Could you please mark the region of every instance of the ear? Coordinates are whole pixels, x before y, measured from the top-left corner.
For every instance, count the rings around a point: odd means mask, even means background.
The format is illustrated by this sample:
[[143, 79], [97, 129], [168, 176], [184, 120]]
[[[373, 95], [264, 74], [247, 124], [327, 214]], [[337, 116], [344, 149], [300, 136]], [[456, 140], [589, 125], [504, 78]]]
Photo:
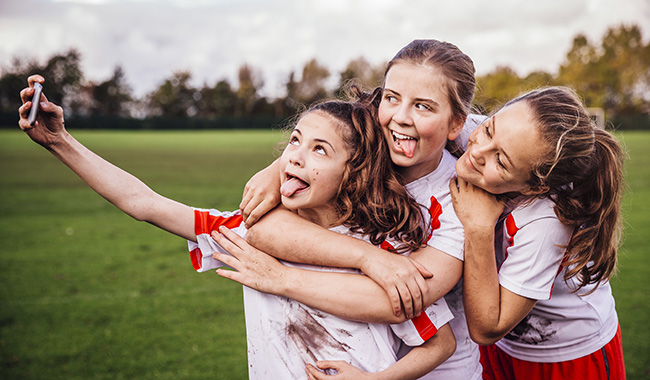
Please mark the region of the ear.
[[460, 120], [453, 120], [450, 126], [449, 132], [447, 138], [448, 140], [452, 141], [456, 139], [460, 133], [464, 125], [464, 121]]

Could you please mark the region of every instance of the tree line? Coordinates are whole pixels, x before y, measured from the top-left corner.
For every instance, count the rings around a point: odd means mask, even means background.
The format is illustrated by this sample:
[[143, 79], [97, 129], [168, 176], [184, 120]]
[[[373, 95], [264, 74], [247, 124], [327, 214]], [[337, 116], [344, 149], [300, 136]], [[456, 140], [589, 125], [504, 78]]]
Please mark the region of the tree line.
[[[121, 66], [116, 66], [111, 76], [103, 81], [86, 80], [81, 67], [82, 56], [75, 48], [53, 55], [44, 64], [35, 60], [14, 58], [10, 64], [0, 69], [0, 116], [0, 125], [14, 124], [16, 111], [20, 104], [17, 94], [25, 85], [26, 78], [33, 73], [41, 73], [46, 77], [45, 90], [51, 100], [65, 107], [68, 117], [79, 121], [78, 125], [91, 124], [101, 127], [154, 128], [167, 126], [171, 128], [216, 127], [238, 127], [244, 119], [249, 127], [270, 127], [269, 123], [290, 117], [303, 107], [324, 98], [340, 95], [346, 84], [353, 80], [366, 88], [372, 88], [381, 84], [385, 63], [372, 64], [362, 57], [350, 61], [343, 71], [334, 74], [315, 59], [306, 62], [300, 72], [290, 72], [284, 84], [284, 94], [276, 98], [268, 98], [260, 95], [264, 82], [262, 72], [247, 64], [240, 66], [237, 73], [237, 83], [233, 84], [225, 79], [198, 87], [192, 86], [192, 72], [178, 71], [162, 81], [159, 87], [141, 98], [135, 98]], [[488, 113], [511, 98], [527, 90], [543, 85], [567, 85], [576, 89], [588, 106], [601, 109], [615, 127], [650, 129], [650, 43], [644, 43], [641, 28], [636, 25], [622, 25], [608, 28], [600, 42], [592, 42], [582, 33], [574, 37], [572, 46], [556, 73], [536, 71], [521, 77], [510, 66], [501, 66], [486, 74], [477, 77], [477, 89], [474, 105], [478, 112]], [[333, 74], [338, 77], [335, 88], [327, 88]]]

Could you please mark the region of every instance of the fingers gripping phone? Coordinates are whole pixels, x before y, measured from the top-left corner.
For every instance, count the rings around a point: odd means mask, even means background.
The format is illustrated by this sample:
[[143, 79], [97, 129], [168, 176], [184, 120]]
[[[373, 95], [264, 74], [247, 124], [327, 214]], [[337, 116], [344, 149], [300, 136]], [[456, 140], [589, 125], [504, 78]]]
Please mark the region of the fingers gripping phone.
[[37, 117], [40, 101], [42, 90], [42, 85], [36, 81], [34, 84], [34, 93], [32, 99], [32, 105], [28, 119], [29, 125], [32, 126], [34, 125]]

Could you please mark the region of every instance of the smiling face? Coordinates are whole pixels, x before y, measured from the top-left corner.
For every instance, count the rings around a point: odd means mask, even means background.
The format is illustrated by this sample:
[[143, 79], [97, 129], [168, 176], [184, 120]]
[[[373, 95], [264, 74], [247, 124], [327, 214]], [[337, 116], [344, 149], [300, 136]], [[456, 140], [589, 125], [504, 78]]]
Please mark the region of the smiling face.
[[350, 156], [347, 146], [340, 132], [341, 122], [324, 112], [320, 111], [310, 111], [302, 117], [292, 132], [289, 142], [280, 159], [281, 175], [281, 197], [283, 205], [292, 210], [297, 210], [298, 214], [322, 226], [329, 227], [332, 221], [337, 219], [334, 202]]
[[404, 62], [398, 62], [392, 66], [386, 75], [383, 95], [379, 108], [379, 120], [390, 148], [391, 160], [399, 167], [406, 180], [410, 182], [430, 173], [437, 168], [442, 156], [442, 152], [448, 139], [454, 140], [462, 127], [462, 123], [452, 124], [452, 111], [447, 90], [447, 80], [436, 68]]
[[534, 164], [538, 162], [547, 149], [537, 130], [532, 111], [525, 101], [520, 101], [504, 108], [473, 131], [469, 138], [467, 150], [459, 159], [456, 164], [456, 169], [458, 177], [493, 194], [518, 193], [529, 194], [529, 187], [528, 182]]

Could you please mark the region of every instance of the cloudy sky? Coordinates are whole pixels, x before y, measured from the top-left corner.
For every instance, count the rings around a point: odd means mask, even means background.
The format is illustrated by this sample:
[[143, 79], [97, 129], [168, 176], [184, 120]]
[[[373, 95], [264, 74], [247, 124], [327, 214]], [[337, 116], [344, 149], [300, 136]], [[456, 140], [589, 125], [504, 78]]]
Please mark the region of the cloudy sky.
[[99, 81], [107, 79], [117, 64], [122, 66], [136, 95], [141, 96], [154, 89], [176, 70], [192, 71], [195, 86], [226, 78], [236, 85], [237, 68], [245, 62], [262, 72], [265, 81], [265, 95], [282, 94], [282, 85], [292, 70], [299, 72], [308, 60], [315, 58], [333, 73], [340, 71], [350, 60], [362, 56], [375, 65], [388, 60], [405, 44], [416, 38], [434, 38], [454, 43], [473, 58], [479, 75], [489, 72], [498, 65], [509, 65], [523, 75], [537, 69], [555, 72], [565, 56], [576, 33], [584, 33], [593, 42], [599, 42], [607, 28], [625, 23], [640, 25], [646, 42], [650, 37], [650, 0], [320, 0], [0, 0], [0, 67], [6, 67], [13, 58], [35, 58], [42, 62], [52, 55], [74, 47], [82, 53], [82, 67], [88, 79]]

